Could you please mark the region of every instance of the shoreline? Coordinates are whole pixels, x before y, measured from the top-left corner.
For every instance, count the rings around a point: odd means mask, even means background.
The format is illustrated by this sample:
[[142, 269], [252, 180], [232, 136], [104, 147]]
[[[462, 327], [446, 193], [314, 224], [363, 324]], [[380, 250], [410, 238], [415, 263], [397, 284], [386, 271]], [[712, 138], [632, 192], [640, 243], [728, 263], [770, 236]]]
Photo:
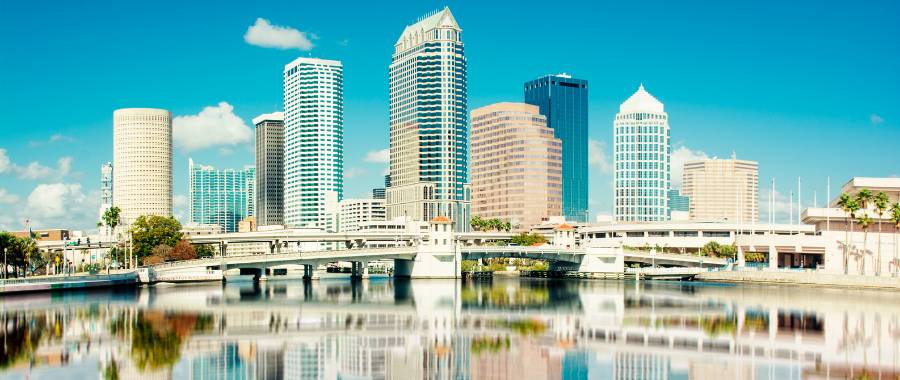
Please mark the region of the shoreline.
[[703, 272], [694, 277], [695, 281], [726, 283], [747, 283], [768, 285], [822, 287], [833, 287], [855, 289], [867, 289], [900, 290], [900, 278], [831, 274], [811, 272], [779, 272], [757, 271], [717, 271], [715, 272]]

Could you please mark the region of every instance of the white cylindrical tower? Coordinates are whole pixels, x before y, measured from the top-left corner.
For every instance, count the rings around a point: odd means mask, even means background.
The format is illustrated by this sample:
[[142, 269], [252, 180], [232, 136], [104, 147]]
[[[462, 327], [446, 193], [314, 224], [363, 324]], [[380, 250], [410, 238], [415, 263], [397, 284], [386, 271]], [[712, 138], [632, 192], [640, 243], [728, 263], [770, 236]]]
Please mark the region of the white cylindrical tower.
[[168, 216], [172, 215], [172, 159], [173, 155], [172, 140], [172, 117], [169, 111], [161, 109], [139, 108], [114, 110], [114, 159], [113, 166], [116, 171], [113, 177], [113, 205], [121, 209], [122, 226], [130, 225], [139, 215], [155, 215]]

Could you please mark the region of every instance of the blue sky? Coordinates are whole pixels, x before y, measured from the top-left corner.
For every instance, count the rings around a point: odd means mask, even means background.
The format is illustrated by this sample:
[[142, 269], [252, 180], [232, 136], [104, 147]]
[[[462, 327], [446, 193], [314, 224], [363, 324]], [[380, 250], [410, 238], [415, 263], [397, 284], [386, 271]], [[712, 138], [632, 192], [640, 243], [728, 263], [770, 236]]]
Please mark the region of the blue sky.
[[[0, 2], [0, 150], [0, 229], [19, 229], [26, 217], [37, 227], [91, 228], [97, 218], [100, 164], [112, 159], [112, 110], [125, 107], [169, 108], [175, 116], [201, 116], [183, 119], [174, 159], [177, 215], [186, 216], [188, 158], [218, 167], [238, 167], [252, 163], [253, 155], [247, 132], [255, 115], [282, 109], [282, 66], [300, 55], [342, 60], [345, 72], [345, 145], [346, 197], [362, 196], [381, 184], [385, 166], [376, 152], [388, 147], [388, 67], [393, 45], [404, 26], [426, 12], [449, 6], [461, 26], [469, 65], [469, 109], [500, 101], [522, 101], [522, 82], [544, 74], [565, 72], [590, 81], [591, 214], [609, 213], [612, 120], [619, 106], [641, 83], [667, 106], [676, 160], [700, 156], [736, 156], [760, 162], [761, 196], [767, 197], [769, 180], [775, 177], [779, 195], [779, 219], [798, 175], [804, 179], [804, 204], [811, 202], [814, 190], [823, 202], [827, 175], [836, 189], [851, 176], [900, 176], [900, 3], [893, 1], [824, 2], [763, 0], [735, 2], [654, 1], [634, 2], [448, 2], [420, 1], [372, 2], [100, 2]], [[284, 49], [249, 44], [244, 37], [260, 17], [272, 25], [298, 31], [274, 42], [301, 47]], [[208, 142], [191, 136], [209, 136], [210, 127], [219, 131]], [[761, 215], [768, 213], [762, 200]]]

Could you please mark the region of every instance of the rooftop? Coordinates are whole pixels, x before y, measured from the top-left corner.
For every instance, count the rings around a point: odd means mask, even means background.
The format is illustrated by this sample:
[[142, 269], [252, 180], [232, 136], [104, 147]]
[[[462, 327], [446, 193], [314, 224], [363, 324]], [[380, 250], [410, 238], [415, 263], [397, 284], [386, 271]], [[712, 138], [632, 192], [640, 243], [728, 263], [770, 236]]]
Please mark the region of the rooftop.
[[284, 121], [284, 117], [283, 112], [273, 112], [271, 113], [262, 114], [252, 119], [253, 125], [257, 125], [264, 121]]
[[396, 44], [402, 43], [405, 38], [413, 40], [414, 45], [419, 40], [423, 40], [426, 32], [441, 27], [461, 30], [459, 26], [448, 7], [446, 7], [441, 10], [433, 12], [421, 18], [415, 23], [407, 26], [398, 39]]
[[627, 100], [620, 105], [620, 113], [650, 112], [651, 113], [664, 113], [664, 105], [652, 95], [646, 91], [643, 85], [641, 84], [636, 92], [630, 96]]

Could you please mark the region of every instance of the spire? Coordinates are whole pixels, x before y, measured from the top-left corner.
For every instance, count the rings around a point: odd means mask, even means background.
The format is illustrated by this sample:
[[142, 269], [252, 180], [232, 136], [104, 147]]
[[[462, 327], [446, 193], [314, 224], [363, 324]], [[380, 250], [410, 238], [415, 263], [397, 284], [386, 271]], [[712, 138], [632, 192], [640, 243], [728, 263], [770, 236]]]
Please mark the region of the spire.
[[664, 105], [646, 90], [641, 82], [639, 87], [635, 93], [630, 96], [627, 100], [620, 105], [620, 113], [648, 112], [653, 113], [664, 113]]

